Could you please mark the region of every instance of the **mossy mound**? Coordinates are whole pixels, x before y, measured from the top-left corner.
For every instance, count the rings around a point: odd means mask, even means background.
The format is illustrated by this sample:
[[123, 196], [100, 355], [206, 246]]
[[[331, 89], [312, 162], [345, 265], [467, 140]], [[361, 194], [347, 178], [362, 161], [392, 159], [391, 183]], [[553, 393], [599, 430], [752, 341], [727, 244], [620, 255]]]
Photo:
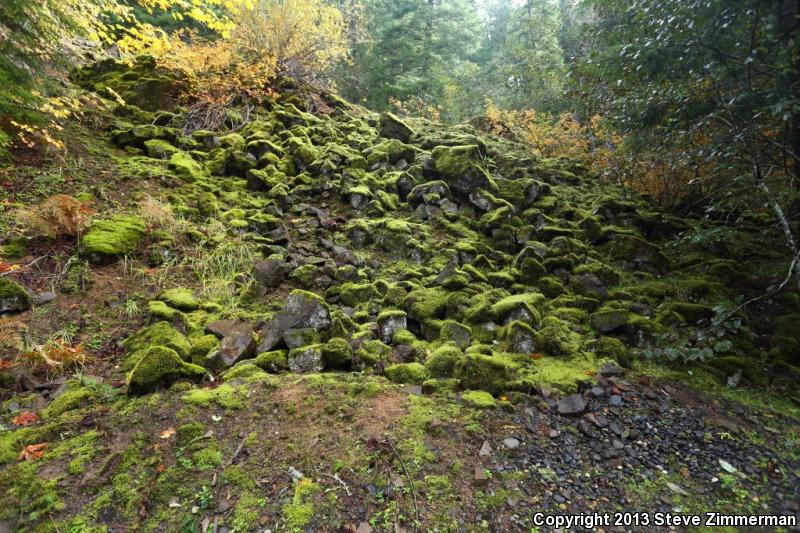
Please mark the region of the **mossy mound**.
[[82, 254], [94, 263], [104, 264], [112, 262], [123, 256], [133, 254], [146, 235], [146, 225], [139, 217], [119, 215], [107, 220], [95, 221], [81, 241], [82, 249]]
[[127, 377], [128, 389], [133, 393], [144, 393], [149, 392], [161, 386], [181, 378], [200, 379], [205, 373], [205, 368], [183, 361], [177, 352], [164, 346], [155, 346], [144, 351]]
[[32, 298], [25, 288], [13, 281], [5, 277], [0, 277], [0, 314], [21, 312], [30, 308], [32, 304]]

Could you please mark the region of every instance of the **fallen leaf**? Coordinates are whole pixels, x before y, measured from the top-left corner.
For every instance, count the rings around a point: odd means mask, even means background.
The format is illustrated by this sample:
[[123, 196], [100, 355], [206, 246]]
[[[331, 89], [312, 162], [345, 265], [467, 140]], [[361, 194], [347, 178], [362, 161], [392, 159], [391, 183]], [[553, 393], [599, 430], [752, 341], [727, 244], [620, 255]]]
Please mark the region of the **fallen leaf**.
[[32, 461], [36, 460], [40, 458], [44, 455], [44, 450], [48, 447], [48, 443], [38, 443], [40, 444], [35, 444], [24, 447], [20, 454], [19, 459], [26, 461]]
[[534, 353], [529, 357], [534, 360], [539, 360], [545, 357], [543, 356], [545, 355], [538, 353]]
[[163, 473], [166, 469], [166, 465], [165, 467], [164, 463], [159, 463], [156, 468], [156, 472], [160, 474], [161, 473]]
[[720, 466], [721, 467], [727, 472], [732, 474], [737, 472], [737, 469], [730, 463], [725, 460], [721, 459], [717, 459]]
[[159, 435], [161, 439], [166, 439], [164, 440], [171, 438], [176, 432], [175, 428], [171, 427], [169, 427], [161, 432]]
[[34, 412], [26, 411], [13, 418], [11, 423], [15, 426], [26, 426], [35, 423], [39, 421], [38, 415]]
[[689, 495], [684, 489], [677, 485], [673, 483], [669, 482], [667, 482], [667, 487], [672, 491], [683, 496], [689, 496]]

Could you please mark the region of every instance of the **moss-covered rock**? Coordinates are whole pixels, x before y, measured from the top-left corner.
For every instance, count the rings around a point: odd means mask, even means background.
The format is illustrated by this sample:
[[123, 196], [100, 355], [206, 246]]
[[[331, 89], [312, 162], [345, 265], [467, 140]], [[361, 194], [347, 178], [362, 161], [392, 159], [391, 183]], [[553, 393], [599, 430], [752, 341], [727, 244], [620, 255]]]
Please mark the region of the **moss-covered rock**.
[[499, 394], [507, 390], [511, 382], [515, 380], [517, 365], [509, 357], [501, 355], [490, 356], [472, 353], [466, 355], [457, 361], [453, 377], [460, 379], [463, 387], [467, 389], [485, 390], [494, 394]]
[[205, 373], [203, 367], [186, 362], [173, 350], [164, 346], [155, 346], [144, 351], [129, 374], [127, 379], [129, 391], [135, 394], [149, 392], [159, 387], [181, 378], [188, 378], [197, 379], [202, 378]]
[[488, 392], [477, 390], [470, 390], [468, 391], [464, 391], [460, 396], [462, 401], [466, 404], [471, 407], [482, 409], [496, 408], [497, 402], [493, 396]]
[[180, 310], [187, 311], [192, 311], [198, 309], [200, 304], [191, 290], [184, 288], [173, 288], [162, 291], [158, 296], [157, 299], [164, 302], [170, 307]]
[[188, 357], [191, 350], [191, 346], [188, 340], [180, 333], [173, 328], [169, 323], [162, 321], [141, 330], [123, 342], [127, 355], [123, 363], [123, 370], [131, 370], [142, 356], [145, 351], [153, 347], [163, 346], [169, 348], [178, 354], [182, 358]]
[[326, 368], [337, 369], [344, 369], [349, 368], [352, 363], [353, 355], [352, 349], [346, 339], [336, 337], [331, 339], [322, 346], [322, 354]]
[[276, 351], [265, 352], [258, 355], [255, 360], [255, 364], [259, 367], [268, 372], [277, 373], [288, 370], [288, 350], [274, 350]]
[[397, 383], [404, 383], [417, 385], [421, 385], [427, 378], [427, 372], [424, 366], [416, 361], [411, 363], [406, 363], [391, 365], [385, 368], [385, 376], [391, 381]]
[[380, 135], [390, 139], [396, 139], [404, 143], [410, 142], [414, 134], [412, 128], [397, 116], [389, 112], [385, 112], [380, 115], [379, 121]]
[[139, 217], [119, 215], [107, 220], [101, 220], [95, 221], [81, 241], [82, 249], [82, 254], [94, 263], [105, 264], [112, 262], [123, 256], [133, 254], [146, 235], [146, 225]]
[[437, 349], [426, 358], [424, 365], [427, 372], [432, 378], [448, 378], [454, 375], [456, 363], [463, 357], [462, 351], [454, 345], [445, 345]]
[[0, 315], [7, 313], [15, 313], [24, 311], [30, 308], [32, 304], [32, 298], [25, 288], [11, 280], [5, 277], [0, 277]]
[[573, 355], [578, 353], [581, 349], [581, 336], [571, 329], [569, 324], [554, 316], [549, 316], [543, 319], [540, 329], [537, 331], [536, 342], [537, 349], [551, 355]]
[[467, 146], [438, 146], [433, 150], [432, 155], [435, 171], [449, 186], [453, 192], [467, 199], [471, 192], [480, 189], [491, 190], [495, 187], [483, 163], [483, 158], [477, 145], [469, 145]]
[[188, 154], [184, 152], [175, 152], [170, 158], [168, 166], [178, 177], [183, 179], [188, 182], [196, 182], [201, 181], [207, 176], [204, 168]]

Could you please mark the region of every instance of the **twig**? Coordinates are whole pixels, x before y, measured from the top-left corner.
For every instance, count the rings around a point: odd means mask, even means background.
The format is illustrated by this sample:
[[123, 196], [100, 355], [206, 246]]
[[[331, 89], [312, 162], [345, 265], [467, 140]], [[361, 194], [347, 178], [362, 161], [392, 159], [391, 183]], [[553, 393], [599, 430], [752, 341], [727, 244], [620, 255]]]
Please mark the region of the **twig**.
[[237, 448], [234, 452], [229, 464], [233, 464], [238, 456], [242, 451], [244, 447], [246, 439], [247, 439], [247, 435], [243, 437]]
[[800, 259], [800, 251], [794, 257], [789, 267], [787, 275], [780, 285], [774, 289], [744, 302], [729, 312], [723, 318], [713, 323], [720, 324], [728, 320], [732, 316], [741, 310], [745, 307], [762, 299], [779, 293], [791, 280], [795, 269]]
[[340, 483], [344, 488], [347, 495], [347, 496], [351, 496], [351, 492], [348, 485], [337, 475], [339, 474], [330, 475], [332, 474], [324, 474], [324, 475], [333, 479]]
[[[27, 264], [21, 268], [26, 269], [34, 265], [43, 259], [47, 258], [49, 256], [45, 255], [38, 258]], [[0, 277], [3, 277], [11, 274], [16, 271], [10, 271], [6, 272], [0, 273]]]
[[393, 453], [400, 463], [400, 464], [409, 483], [413, 498], [414, 507], [415, 513], [414, 532], [418, 532], [419, 516], [419, 512], [416, 493], [413, 481], [402, 459], [398, 453], [391, 440], [388, 437], [385, 442], [388, 444]]

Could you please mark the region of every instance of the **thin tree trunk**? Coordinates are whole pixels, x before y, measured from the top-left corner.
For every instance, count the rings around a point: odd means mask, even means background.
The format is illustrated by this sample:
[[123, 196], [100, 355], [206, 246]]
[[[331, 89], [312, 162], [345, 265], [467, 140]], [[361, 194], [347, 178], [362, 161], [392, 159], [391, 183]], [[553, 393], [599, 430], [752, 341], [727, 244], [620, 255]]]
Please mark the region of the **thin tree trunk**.
[[[791, 256], [793, 259], [798, 256], [798, 250], [797, 243], [792, 232], [789, 222], [782, 208], [777, 200], [773, 195], [767, 184], [763, 180], [759, 174], [757, 174], [757, 185], [764, 195], [780, 224], [783, 232], [786, 243], [791, 251]], [[800, 268], [794, 260], [791, 264], [794, 271], [795, 280], [799, 291], [800, 289]]]

